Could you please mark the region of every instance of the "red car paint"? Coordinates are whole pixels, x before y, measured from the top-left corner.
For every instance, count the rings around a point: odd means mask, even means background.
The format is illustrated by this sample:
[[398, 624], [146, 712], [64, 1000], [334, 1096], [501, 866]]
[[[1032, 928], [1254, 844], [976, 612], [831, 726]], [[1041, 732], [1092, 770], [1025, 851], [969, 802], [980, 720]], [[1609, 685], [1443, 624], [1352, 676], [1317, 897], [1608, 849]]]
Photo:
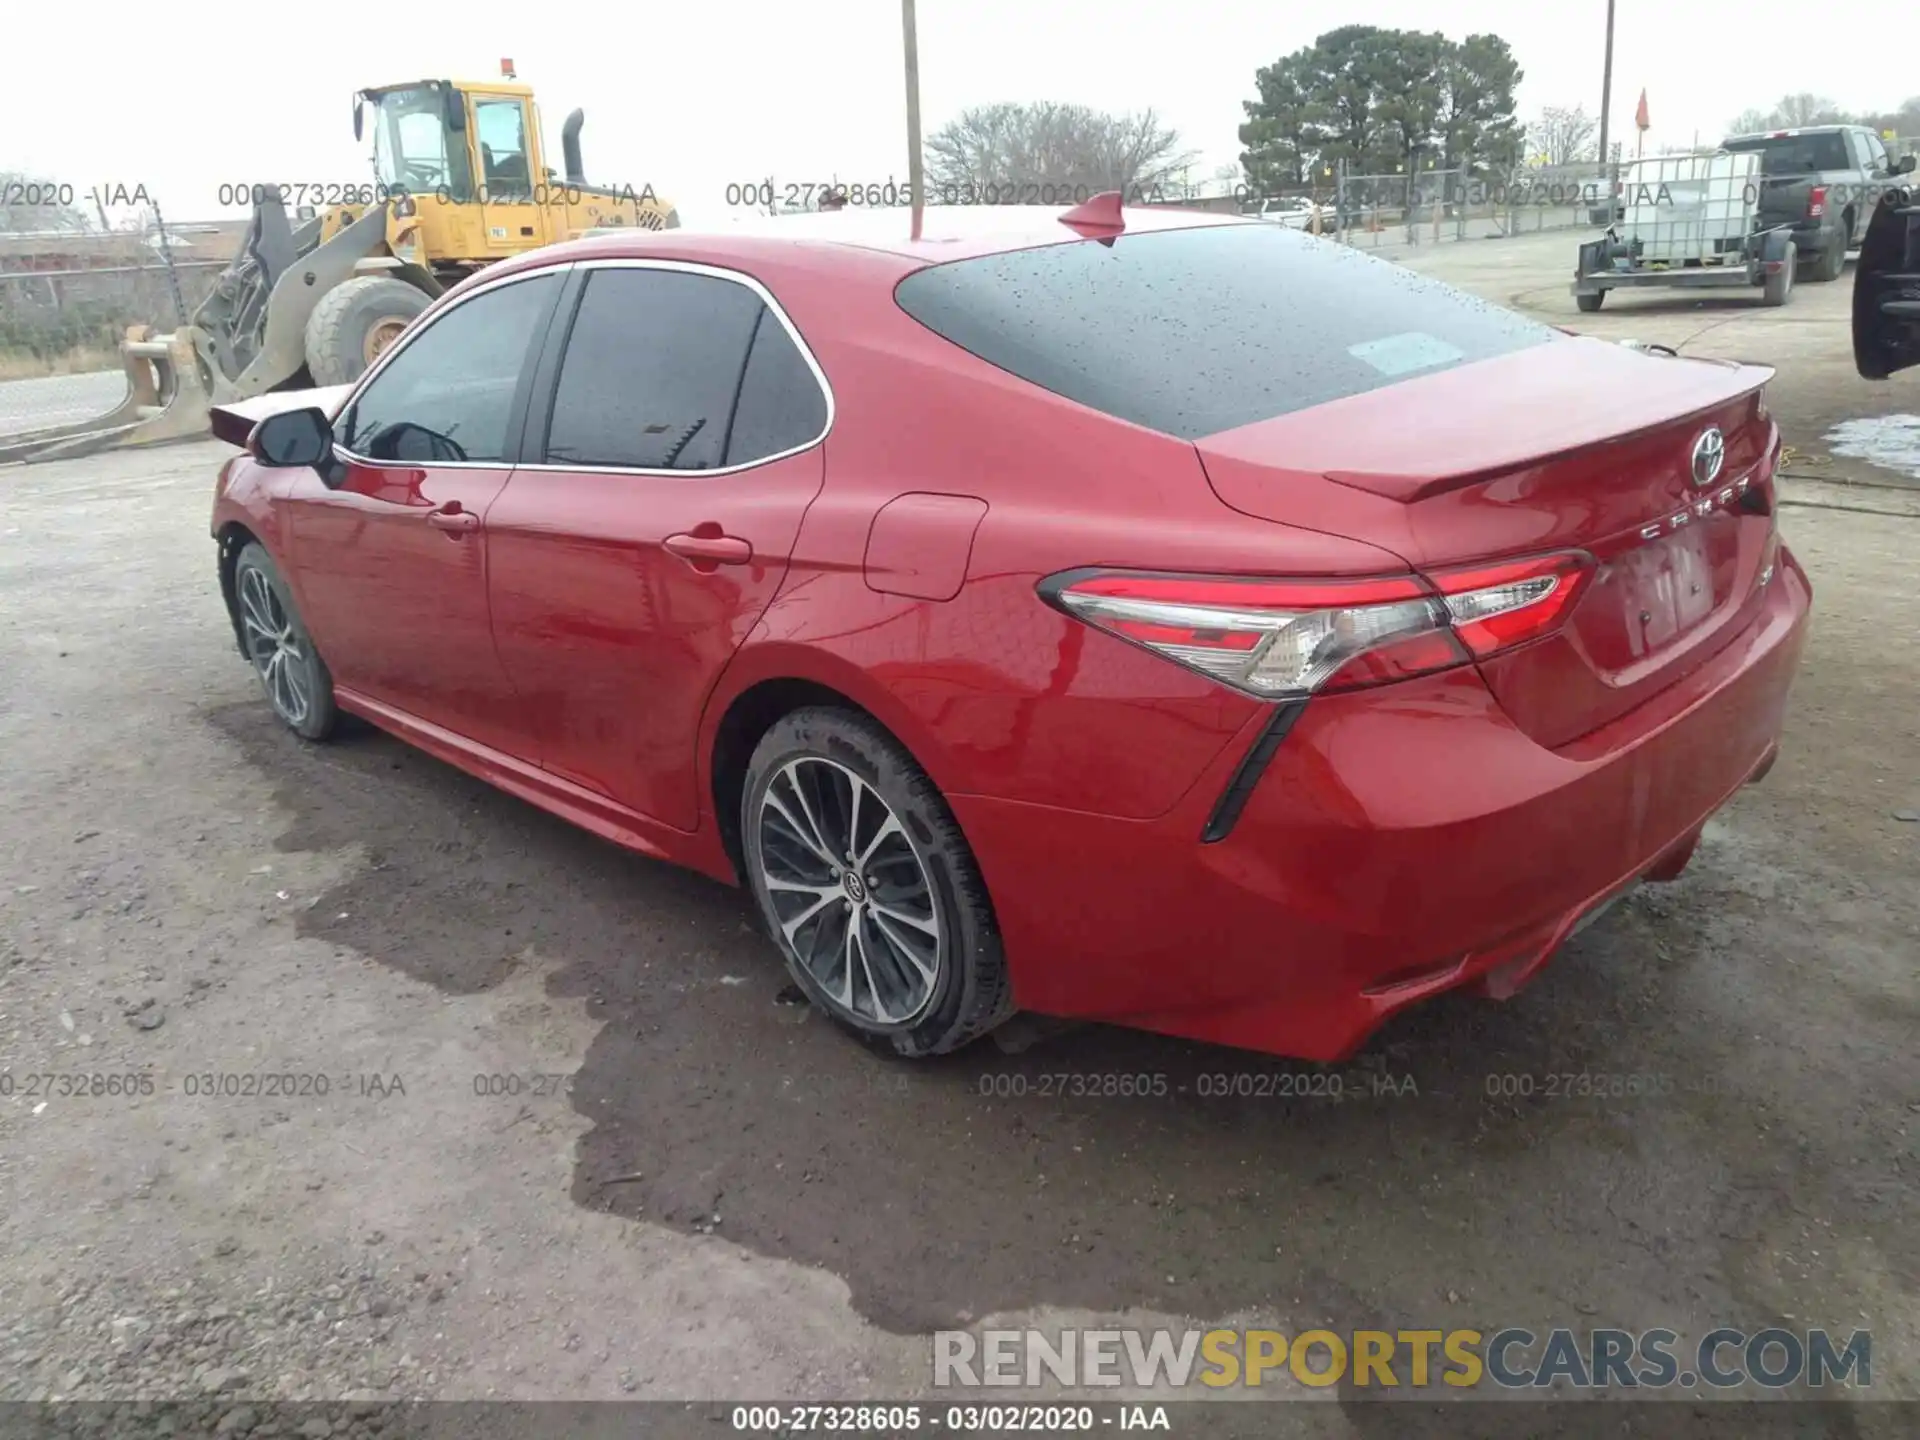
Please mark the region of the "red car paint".
[[[1577, 336], [1395, 382], [1191, 441], [1110, 416], [988, 364], [908, 315], [894, 288], [927, 266], [1041, 246], [1110, 244], [1042, 217], [1014, 236], [836, 239], [824, 225], [767, 235], [671, 231], [574, 242], [493, 267], [482, 278], [614, 256], [689, 261], [754, 276], [791, 318], [832, 387], [832, 421], [824, 443], [721, 479], [538, 470], [351, 466], [342, 486], [241, 458], [222, 471], [213, 533], [259, 537], [285, 574], [348, 711], [621, 845], [738, 883], [722, 822], [736, 718], [795, 680], [870, 712], [910, 750], [945, 795], [982, 867], [1021, 1006], [1322, 1060], [1344, 1058], [1395, 1010], [1455, 985], [1512, 994], [1592, 908], [1639, 880], [1678, 873], [1709, 815], [1772, 762], [1805, 631], [1811, 589], [1774, 531], [1772, 467], [1780, 439], [1760, 400], [1766, 369], [1652, 357]], [[1580, 587], [1557, 624], [1512, 649], [1472, 642], [1465, 624], [1286, 706], [1209, 677], [1048, 601], [1078, 573], [1342, 581], [1421, 596], [1474, 588], [1473, 573], [1512, 559], [1571, 554]], [[1711, 423], [1725, 433], [1724, 485], [1689, 485], [1689, 445]], [[1126, 234], [1236, 224], [1213, 216], [1126, 212]], [[1202, 841], [1241, 775], [1252, 778], [1224, 835]]]

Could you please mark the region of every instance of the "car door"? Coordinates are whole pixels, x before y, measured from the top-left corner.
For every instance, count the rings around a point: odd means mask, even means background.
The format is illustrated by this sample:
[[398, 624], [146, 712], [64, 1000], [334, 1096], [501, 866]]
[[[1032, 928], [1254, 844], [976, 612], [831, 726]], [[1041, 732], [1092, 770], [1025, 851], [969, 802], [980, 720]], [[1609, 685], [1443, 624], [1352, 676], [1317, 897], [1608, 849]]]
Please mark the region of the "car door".
[[724, 667], [779, 589], [803, 515], [824, 481], [823, 440], [831, 420], [831, 392], [797, 331], [763, 286], [737, 272], [677, 262], [597, 261], [576, 265], [570, 320], [556, 319], [530, 402], [524, 463], [488, 516], [492, 607], [500, 656], [538, 725], [543, 763], [552, 773], [665, 824], [691, 830], [699, 812], [695, 737], [704, 705]]
[[338, 487], [302, 480], [290, 505], [300, 598], [308, 623], [339, 686], [483, 744], [531, 759], [528, 732], [493, 642], [487, 587], [487, 513], [507, 483], [514, 423], [562, 283], [560, 272], [545, 272], [478, 289], [403, 337], [348, 404], [335, 426], [337, 451], [347, 470]]

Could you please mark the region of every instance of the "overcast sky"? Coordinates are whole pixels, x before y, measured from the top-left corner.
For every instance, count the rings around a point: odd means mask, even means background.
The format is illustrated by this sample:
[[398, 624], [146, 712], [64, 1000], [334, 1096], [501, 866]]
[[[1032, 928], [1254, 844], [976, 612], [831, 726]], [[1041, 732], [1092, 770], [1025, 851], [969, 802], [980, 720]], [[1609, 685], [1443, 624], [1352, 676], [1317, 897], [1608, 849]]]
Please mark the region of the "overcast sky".
[[[350, 133], [351, 93], [359, 87], [427, 77], [488, 78], [508, 56], [540, 98], [548, 163], [559, 169], [558, 127], [575, 105], [588, 111], [582, 144], [591, 181], [657, 187], [693, 223], [723, 210], [726, 183], [765, 177], [859, 183], [905, 176], [905, 113], [899, 0], [711, 0], [594, 7], [470, 0], [451, 7], [339, 0], [322, 11], [266, 4], [93, 2], [72, 8], [22, 3], [8, 25], [14, 63], [0, 92], [0, 169], [23, 169], [76, 186], [144, 184], [174, 221], [220, 217], [219, 185], [276, 181], [290, 185], [367, 178], [367, 158]], [[927, 130], [971, 103], [1052, 99], [1117, 110], [1154, 106], [1202, 156], [1199, 175], [1234, 159], [1255, 70], [1343, 23], [1500, 34], [1511, 44], [1525, 73], [1519, 101], [1523, 120], [1547, 104], [1599, 106], [1605, 0], [1482, 0], [1243, 4], [1206, 0], [919, 0], [921, 95]], [[1846, 0], [1810, 12], [1618, 0], [1613, 120], [1631, 148], [1633, 109], [1643, 85], [1650, 95], [1649, 147], [1714, 139], [1736, 112], [1802, 89], [1831, 96], [1848, 108], [1890, 108], [1920, 88], [1912, 47], [1874, 41], [1903, 7]]]

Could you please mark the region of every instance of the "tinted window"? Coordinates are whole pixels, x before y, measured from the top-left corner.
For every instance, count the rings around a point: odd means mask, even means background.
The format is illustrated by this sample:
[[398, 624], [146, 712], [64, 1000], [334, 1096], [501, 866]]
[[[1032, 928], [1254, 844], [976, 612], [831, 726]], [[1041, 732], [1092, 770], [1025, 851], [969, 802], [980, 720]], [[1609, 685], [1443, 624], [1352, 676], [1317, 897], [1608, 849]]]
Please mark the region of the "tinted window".
[[520, 374], [560, 282], [554, 275], [543, 275], [483, 293], [450, 309], [397, 353], [360, 395], [347, 419], [342, 442], [348, 450], [371, 459], [407, 463], [442, 461], [498, 462], [504, 459], [509, 419]]
[[728, 428], [763, 302], [746, 286], [709, 276], [656, 269], [606, 269], [590, 275], [565, 352], [545, 451], [549, 463], [632, 468], [698, 470], [722, 465]]
[[1891, 163], [1888, 151], [1878, 137], [1868, 135], [1861, 137], [1867, 151], [1869, 168], [1876, 173], [1885, 173], [1890, 169]]
[[763, 307], [744, 375], [726, 453], [727, 465], [744, 464], [809, 445], [823, 433], [827, 422], [826, 398], [817, 379], [784, 325], [772, 311]]
[[896, 287], [896, 300], [917, 320], [976, 355], [1037, 385], [1113, 416], [1189, 440], [1391, 384], [1398, 380], [1508, 353], [1555, 338], [1552, 329], [1398, 266], [1287, 227], [1248, 223], [1118, 237], [1112, 245], [1080, 241], [953, 262], [916, 272]]
[[1776, 137], [1754, 137], [1726, 142], [1725, 149], [1738, 152], [1752, 151], [1760, 153], [1762, 174], [1769, 176], [1787, 176], [1821, 170], [1844, 170], [1853, 168], [1842, 132], [1833, 131], [1816, 134]]

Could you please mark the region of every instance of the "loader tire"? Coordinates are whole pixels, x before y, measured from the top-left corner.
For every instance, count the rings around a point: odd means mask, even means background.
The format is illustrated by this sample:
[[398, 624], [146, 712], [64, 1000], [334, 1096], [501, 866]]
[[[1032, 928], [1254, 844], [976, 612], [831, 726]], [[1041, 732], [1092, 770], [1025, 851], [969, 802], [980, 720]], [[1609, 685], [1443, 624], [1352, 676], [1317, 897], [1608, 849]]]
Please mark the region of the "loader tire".
[[411, 284], [384, 276], [360, 276], [344, 281], [321, 298], [308, 321], [304, 338], [307, 367], [316, 387], [344, 384], [358, 380], [378, 355], [432, 302], [429, 296]]

